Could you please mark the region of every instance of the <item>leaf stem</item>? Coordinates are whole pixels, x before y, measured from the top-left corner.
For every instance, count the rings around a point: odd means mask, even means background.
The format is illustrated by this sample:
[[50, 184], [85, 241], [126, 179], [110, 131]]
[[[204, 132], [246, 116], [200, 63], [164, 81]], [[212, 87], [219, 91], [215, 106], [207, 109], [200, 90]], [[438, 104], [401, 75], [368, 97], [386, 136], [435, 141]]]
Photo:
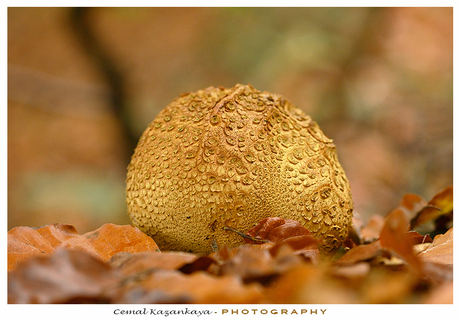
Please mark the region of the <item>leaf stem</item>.
[[241, 232], [237, 230], [227, 226], [224, 226], [223, 228], [224, 230], [228, 230], [236, 233], [244, 238], [245, 238], [249, 239], [255, 242], [259, 242], [266, 243], [271, 242], [268, 240], [255, 238]]

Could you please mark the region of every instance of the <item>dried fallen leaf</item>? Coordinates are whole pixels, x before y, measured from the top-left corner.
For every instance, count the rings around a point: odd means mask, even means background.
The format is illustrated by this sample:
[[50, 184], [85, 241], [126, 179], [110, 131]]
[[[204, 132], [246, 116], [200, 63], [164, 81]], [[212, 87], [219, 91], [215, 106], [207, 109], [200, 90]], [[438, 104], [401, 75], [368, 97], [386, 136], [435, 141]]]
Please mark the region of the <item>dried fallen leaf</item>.
[[[292, 247], [297, 255], [301, 255], [309, 259], [314, 263], [318, 263], [320, 259], [320, 254], [317, 246], [318, 242], [314, 237], [312, 233], [299, 222], [295, 220], [285, 219], [278, 217], [268, 217], [268, 218], [261, 220], [256, 226], [249, 230], [246, 234], [253, 239], [264, 241], [265, 240], [275, 243], [271, 250], [274, 255], [279, 247], [286, 244]], [[257, 241], [245, 238], [246, 242], [252, 244], [257, 244]]]
[[224, 262], [220, 264], [220, 268], [217, 273], [221, 275], [232, 275], [240, 277], [245, 283], [256, 281], [265, 284], [269, 283], [273, 278], [298, 265], [303, 263], [304, 261], [301, 257], [294, 255], [293, 251], [289, 246], [285, 245], [279, 248], [273, 256], [270, 251], [266, 249], [262, 249], [249, 245], [244, 245], [237, 248], [234, 254]]
[[428, 281], [433, 285], [438, 286], [446, 282], [451, 282], [453, 279], [453, 265], [447, 264], [443, 264], [431, 262], [424, 262], [423, 267], [423, 274], [424, 272], [423, 278]]
[[205, 256], [200, 256], [196, 254], [179, 252], [151, 252], [129, 253], [124, 252], [114, 255], [110, 261], [110, 264], [118, 269], [122, 274], [127, 275], [135, 273], [139, 273], [145, 270], [152, 269], [157, 269], [178, 270], [186, 274], [189, 274], [195, 271], [202, 270], [206, 270], [211, 264], [216, 262], [212, 258]]
[[307, 259], [309, 259], [312, 263], [317, 264], [320, 262], [321, 256], [318, 249], [316, 239], [311, 235], [299, 235], [297, 236], [289, 237], [274, 244], [274, 246], [270, 249], [270, 253], [275, 256], [279, 249], [287, 245], [294, 250], [293, 254], [302, 256]]
[[427, 203], [421, 196], [414, 194], [405, 194], [399, 204], [399, 207], [403, 209], [407, 212], [407, 217], [410, 219], [418, 212], [423, 208], [425, 207]]
[[413, 240], [408, 233], [409, 222], [405, 212], [399, 207], [387, 215], [384, 226], [383, 226], [380, 237], [380, 243], [383, 249], [388, 250], [407, 262], [414, 269], [419, 272], [423, 269], [420, 261], [413, 251]]
[[423, 207], [411, 221], [411, 229], [424, 224], [441, 216], [449, 214], [453, 211], [453, 186], [449, 186], [434, 196], [428, 203], [425, 207]]
[[[119, 289], [125, 298], [134, 295], [131, 293], [139, 293], [144, 294], [143, 299], [145, 302], [145, 293], [150, 293], [159, 292], [166, 296], [180, 298], [188, 303], [209, 304], [241, 304], [260, 303], [263, 297], [263, 288], [259, 283], [243, 284], [239, 277], [228, 275], [217, 277], [202, 271], [198, 271], [190, 275], [186, 275], [178, 271], [172, 270], [152, 269], [139, 274], [133, 274], [127, 277], [123, 283], [123, 287]], [[119, 300], [118, 303], [129, 303]]]
[[434, 239], [431, 245], [417, 256], [425, 262], [429, 262], [441, 264], [452, 265], [453, 263], [453, 227], [444, 234], [442, 235], [437, 235]]
[[[287, 239], [287, 238], [302, 235], [312, 235], [304, 226], [297, 221], [289, 219], [285, 219], [278, 217], [268, 217], [268, 218], [261, 220], [256, 226], [249, 230], [246, 234], [254, 238], [270, 241], [274, 243]], [[251, 243], [255, 243], [247, 239], [246, 238], [246, 242]]]
[[352, 249], [345, 253], [342, 257], [335, 261], [335, 264], [342, 265], [347, 265], [356, 263], [362, 261], [366, 261], [374, 258], [381, 253], [382, 248], [379, 240], [369, 244], [360, 245]]
[[106, 303], [110, 302], [110, 298], [106, 294], [106, 290], [114, 286], [118, 280], [116, 272], [106, 263], [84, 252], [64, 249], [58, 249], [53, 255], [44, 257], [36, 257], [23, 262], [14, 270], [8, 273], [8, 302], [11, 303], [91, 303]]
[[427, 235], [422, 235], [419, 233], [415, 231], [411, 231], [407, 232], [407, 235], [410, 240], [410, 243], [416, 245], [430, 243], [432, 242], [430, 235], [426, 234]]
[[238, 276], [245, 282], [249, 282], [255, 279], [272, 276], [276, 273], [273, 266], [273, 258], [268, 250], [261, 250], [260, 249], [245, 245], [237, 248], [233, 256], [221, 265], [220, 270], [220, 275], [233, 275]]
[[20, 262], [32, 257], [49, 255], [54, 252], [56, 247], [61, 245], [63, 240], [67, 239], [71, 235], [77, 234], [74, 227], [70, 225], [60, 224], [55, 224], [40, 228], [34, 228], [21, 226], [14, 228], [8, 232], [8, 270], [12, 269]]
[[[36, 229], [22, 227], [11, 230], [8, 235], [8, 296], [8, 303], [174, 303], [227, 304], [232, 303], [301, 304], [326, 303], [452, 303], [453, 259], [453, 228], [431, 240], [429, 236], [409, 231], [410, 219], [419, 208], [425, 206], [419, 213], [429, 208], [418, 195], [406, 194], [396, 209], [384, 217], [373, 217], [367, 226], [358, 226], [356, 242], [351, 237], [341, 245], [343, 256], [337, 260], [320, 260], [316, 240], [299, 222], [277, 218], [267, 218], [246, 234], [253, 240], [248, 244], [232, 249], [225, 247], [207, 256], [178, 252], [158, 252], [155, 243], [137, 229], [109, 224], [95, 231], [80, 236], [71, 225], [56, 224]], [[450, 207], [446, 195], [433, 198], [445, 208]], [[364, 238], [370, 244], [359, 245]], [[452, 217], [452, 211], [446, 215]]]
[[104, 260], [110, 259], [115, 253], [122, 252], [159, 251], [158, 247], [153, 240], [138, 229], [130, 225], [121, 226], [113, 224], [106, 224], [94, 231], [81, 235], [79, 235], [73, 226], [62, 224], [52, 224], [41, 228], [21, 227], [14, 228], [8, 232], [8, 270], [13, 269], [18, 263], [31, 257], [40, 256], [47, 256], [51, 254], [58, 248], [70, 248], [87, 252]]

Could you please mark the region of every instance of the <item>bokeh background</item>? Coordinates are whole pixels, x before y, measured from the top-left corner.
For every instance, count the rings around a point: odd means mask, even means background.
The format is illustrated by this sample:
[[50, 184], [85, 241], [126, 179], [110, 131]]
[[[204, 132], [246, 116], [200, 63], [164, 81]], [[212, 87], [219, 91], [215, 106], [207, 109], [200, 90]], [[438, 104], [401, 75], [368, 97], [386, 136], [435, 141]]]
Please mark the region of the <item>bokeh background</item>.
[[405, 193], [416, 193], [427, 199], [443, 188], [453, 183], [453, 8], [82, 8], [8, 8], [8, 229], [21, 225], [40, 226], [57, 222], [73, 224], [81, 234], [96, 229], [105, 223], [128, 224], [124, 193], [126, 168], [137, 139], [162, 108], [180, 94], [212, 86], [232, 87], [235, 83], [252, 84], [255, 88], [282, 94], [312, 117], [337, 145], [339, 158], [351, 183], [356, 212], [365, 218], [390, 211]]

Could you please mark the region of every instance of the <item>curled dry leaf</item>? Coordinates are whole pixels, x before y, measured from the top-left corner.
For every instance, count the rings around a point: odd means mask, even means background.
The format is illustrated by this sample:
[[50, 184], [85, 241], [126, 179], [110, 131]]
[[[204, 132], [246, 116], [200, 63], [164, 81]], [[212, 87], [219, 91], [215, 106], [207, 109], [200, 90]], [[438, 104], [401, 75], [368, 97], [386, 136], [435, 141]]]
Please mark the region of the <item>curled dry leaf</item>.
[[385, 222], [380, 235], [380, 243], [383, 249], [389, 250], [391, 253], [395, 254], [400, 258], [407, 262], [411, 267], [420, 272], [422, 269], [421, 262], [415, 254], [413, 248], [414, 243], [413, 240], [408, 233], [409, 223], [407, 216], [402, 209], [398, 207], [386, 216]]
[[[295, 220], [289, 219], [285, 219], [278, 217], [269, 217], [262, 220], [254, 227], [247, 232], [247, 236], [248, 235], [254, 238], [259, 238], [262, 240], [266, 240], [270, 241], [274, 243], [284, 240], [290, 237], [302, 235], [313, 235], [305, 227]], [[247, 243], [255, 243], [247, 239], [246, 240]]]
[[342, 265], [347, 265], [354, 264], [361, 261], [366, 261], [376, 257], [381, 253], [382, 248], [379, 240], [369, 244], [359, 245], [345, 253], [342, 257], [335, 261], [335, 264]]
[[14, 228], [8, 232], [8, 270], [12, 269], [20, 262], [28, 258], [36, 256], [50, 255], [58, 248], [70, 248], [87, 252], [103, 260], [109, 260], [115, 253], [122, 252], [159, 251], [158, 247], [152, 239], [133, 226], [127, 225], [121, 226], [113, 224], [105, 224], [100, 228], [94, 231], [81, 235], [79, 235], [74, 227], [70, 225], [60, 224], [52, 224], [41, 228], [21, 227]]
[[399, 204], [398, 207], [406, 211], [406, 216], [407, 214], [408, 219], [412, 219], [416, 214], [419, 211], [426, 206], [426, 202], [421, 196], [414, 194], [412, 194], [408, 193], [410, 194], [405, 194]]
[[453, 186], [449, 186], [434, 196], [428, 203], [425, 207], [423, 207], [411, 221], [411, 229], [424, 224], [441, 216], [451, 214], [453, 210]]
[[110, 302], [110, 298], [105, 292], [116, 285], [118, 278], [117, 272], [104, 262], [84, 252], [64, 249], [57, 249], [53, 255], [49, 256], [32, 258], [22, 263], [14, 270], [8, 273], [8, 303], [31, 303], [106, 303]]
[[[369, 221], [366, 225], [362, 224], [360, 231], [363, 243], [369, 243], [374, 241], [379, 238], [383, 227], [385, 222], [385, 217], [378, 215], [373, 215]], [[423, 198], [418, 195], [414, 194], [405, 194], [402, 198], [397, 208], [404, 213], [407, 219], [409, 220], [415, 216], [417, 212], [421, 210], [427, 203]], [[391, 214], [390, 212], [387, 216]]]
[[448, 265], [453, 265], [453, 227], [444, 234], [442, 235], [437, 235], [434, 239], [432, 244], [425, 250], [417, 255], [425, 262], [429, 262]]
[[[370, 222], [378, 222], [378, 226], [382, 225], [380, 228], [380, 234], [377, 240], [369, 244], [360, 245], [350, 250], [337, 260], [335, 262], [336, 265], [352, 265], [362, 261], [367, 261], [371, 259], [375, 259], [379, 262], [389, 265], [397, 264], [399, 265], [404, 262], [393, 256], [387, 257], [386, 251], [396, 255], [413, 266], [416, 270], [420, 271], [422, 267], [414, 252], [413, 247], [414, 244], [420, 244], [431, 240], [430, 236], [423, 236], [416, 232], [412, 231], [408, 232], [408, 222], [407, 213], [400, 207], [388, 214], [382, 222], [378, 219], [371, 220]], [[405, 197], [406, 204], [409, 199], [415, 199], [417, 198]], [[368, 230], [370, 235], [371, 230], [375, 233], [377, 229], [373, 229]]]

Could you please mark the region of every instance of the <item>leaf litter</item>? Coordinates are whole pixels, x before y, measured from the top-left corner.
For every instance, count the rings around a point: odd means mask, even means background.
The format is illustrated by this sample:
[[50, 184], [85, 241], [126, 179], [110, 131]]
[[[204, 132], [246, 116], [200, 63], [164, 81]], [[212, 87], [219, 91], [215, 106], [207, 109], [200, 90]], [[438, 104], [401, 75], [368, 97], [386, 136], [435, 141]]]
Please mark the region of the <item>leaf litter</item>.
[[247, 244], [234, 248], [224, 247], [209, 255], [178, 252], [160, 252], [154, 241], [135, 227], [106, 224], [95, 231], [80, 236], [72, 225], [54, 224], [39, 228], [17, 227], [8, 232], [8, 303], [222, 303], [282, 303], [286, 304], [335, 303], [453, 303], [453, 189], [449, 186], [428, 202], [413, 194], [406, 194], [397, 207], [384, 216], [376, 215], [365, 222], [356, 214], [354, 221], [354, 228], [334, 258], [322, 256], [318, 250], [318, 241], [297, 221], [275, 217], [266, 218], [246, 233], [238, 231]]

